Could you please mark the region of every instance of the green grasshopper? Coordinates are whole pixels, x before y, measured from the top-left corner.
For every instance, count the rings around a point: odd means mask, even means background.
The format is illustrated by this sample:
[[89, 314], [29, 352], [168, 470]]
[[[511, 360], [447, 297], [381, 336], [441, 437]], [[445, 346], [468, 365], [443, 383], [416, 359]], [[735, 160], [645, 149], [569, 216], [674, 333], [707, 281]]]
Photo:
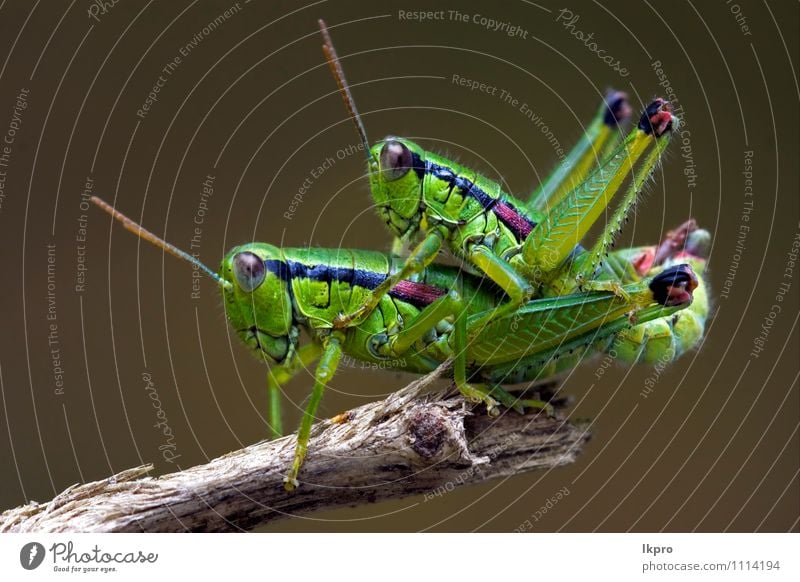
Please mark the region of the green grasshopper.
[[[324, 21], [320, 20], [324, 53], [367, 154], [370, 188], [379, 214], [396, 237], [396, 249], [423, 233], [422, 241], [415, 246], [401, 268], [365, 297], [361, 304], [335, 317], [334, 326], [342, 329], [365, 318], [397, 283], [420, 271], [433, 261], [444, 245], [505, 291], [509, 300], [492, 313], [485, 314], [481, 324], [510, 313], [532, 297], [562, 295], [581, 289], [622, 292], [617, 281], [594, 278], [624, 219], [664, 151], [678, 122], [666, 101], [657, 98], [644, 111], [638, 125], [604, 161], [583, 179], [597, 150], [611, 141], [613, 131], [603, 122], [594, 122], [587, 137], [571, 152], [569, 161], [545, 182], [528, 205], [504, 192], [499, 184], [434, 153], [428, 152], [409, 140], [391, 136], [371, 146]], [[572, 253], [648, 149], [652, 150], [644, 158], [614, 216], [590, 252], [576, 262]], [[610, 120], [616, 120], [615, 112], [625, 116], [626, 100], [612, 98]], [[533, 207], [546, 207], [546, 213]], [[476, 324], [471, 335], [481, 328]]]
[[[704, 278], [710, 235], [708, 231], [698, 228], [694, 220], [690, 219], [666, 235], [659, 245], [623, 249], [610, 253], [598, 278], [618, 281], [624, 285], [655, 275], [675, 265], [687, 263], [698, 276], [699, 284], [693, 291], [693, 299], [690, 307], [669, 317], [656, 318], [644, 323], [629, 325], [614, 333], [616, 326], [623, 325], [622, 321], [610, 322], [604, 326], [596, 341], [582, 345], [570, 354], [567, 343], [547, 361], [538, 363], [534, 371], [541, 378], [548, 378], [575, 367], [585, 358], [603, 352], [626, 364], [666, 364], [678, 358], [698, 345], [703, 337], [709, 306], [708, 290]], [[530, 380], [534, 374], [521, 365], [499, 366], [492, 368], [491, 381], [511, 384]], [[507, 338], [500, 338], [495, 349], [505, 350]], [[492, 323], [489, 330], [481, 333], [491, 333]]]
[[[518, 400], [499, 385], [539, 377], [549, 360], [561, 353], [575, 352], [629, 328], [634, 320], [639, 326], [674, 315], [691, 305], [693, 293], [700, 283], [690, 266], [683, 264], [657, 270], [653, 275], [622, 286], [626, 293], [588, 292], [530, 301], [512, 316], [491, 321], [468, 346], [466, 331], [505, 298], [502, 291], [476, 277], [461, 274], [455, 266], [429, 265], [413, 279], [401, 280], [360, 325], [336, 329], [332, 322], [342, 309], [355, 305], [400, 267], [398, 258], [378, 252], [340, 249], [281, 249], [265, 243], [251, 243], [233, 248], [224, 258], [218, 274], [193, 257], [142, 228], [95, 196], [92, 201], [140, 237], [201, 268], [221, 287], [228, 320], [241, 340], [269, 365], [270, 422], [276, 436], [281, 433], [279, 391], [295, 374], [318, 360], [312, 394], [301, 420], [293, 464], [285, 481], [287, 489], [293, 489], [307, 449], [311, 427], [324, 391], [336, 371], [343, 353], [367, 363], [402, 358], [399, 369], [426, 374], [452, 357], [455, 385], [468, 399], [485, 403], [491, 414], [501, 405], [523, 412], [525, 408], [549, 409], [546, 403], [535, 400]], [[495, 349], [498, 337], [513, 337], [516, 341], [504, 346], [500, 353]], [[301, 329], [307, 331], [312, 341], [300, 346]]]

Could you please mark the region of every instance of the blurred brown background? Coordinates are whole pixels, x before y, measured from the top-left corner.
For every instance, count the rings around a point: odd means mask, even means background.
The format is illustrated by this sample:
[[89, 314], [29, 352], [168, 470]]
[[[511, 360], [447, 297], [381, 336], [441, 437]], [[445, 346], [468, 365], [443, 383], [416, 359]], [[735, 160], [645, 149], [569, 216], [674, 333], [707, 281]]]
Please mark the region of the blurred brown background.
[[[0, 251], [5, 275], [1, 314], [0, 508], [49, 498], [67, 486], [152, 460], [159, 473], [193, 465], [265, 437], [265, 369], [230, 335], [214, 284], [203, 278], [198, 299], [192, 298], [192, 269], [113, 226], [100, 210], [80, 208], [86, 186], [183, 249], [189, 249], [197, 218], [203, 220], [196, 250], [214, 269], [227, 248], [246, 241], [387, 249], [390, 238], [371, 210], [362, 156], [338, 152], [357, 142], [322, 56], [316, 18], [327, 19], [372, 139], [391, 133], [410, 137], [506, 183], [511, 191], [524, 195], [554, 166], [557, 146], [569, 149], [609, 85], [629, 91], [637, 106], [666, 91], [652, 63], [660, 61], [688, 131], [675, 144], [620, 243], [655, 243], [667, 230], [692, 215], [715, 235], [710, 265], [715, 307], [704, 346], [662, 373], [648, 399], [639, 395], [653, 369], [612, 367], [596, 379], [597, 363], [588, 363], [569, 380], [576, 418], [593, 418], [593, 439], [574, 466], [461, 489], [426, 502], [418, 497], [286, 521], [268, 531], [512, 531], [529, 518], [535, 531], [782, 531], [798, 529], [798, 298], [800, 263], [786, 271], [798, 231], [798, 4], [755, 2], [600, 3], [370, 2], [132, 2], [32, 2], [9, 0], [0, 6], [0, 138], [11, 138], [0, 195]], [[325, 416], [383, 396], [410, 377], [349, 369], [338, 374], [322, 405]], [[290, 384], [286, 426], [294, 428], [311, 383], [306, 375]], [[499, 88], [494, 96], [452, 83], [454, 74]], [[155, 393], [174, 438], [169, 444], [159, 430], [151, 393]], [[443, 20], [412, 21], [399, 11], [443, 10]], [[531, 516], [564, 486], [568, 494], [536, 522]], [[312, 181], [290, 220], [284, 216], [305, 179]], [[761, 331], [783, 283], [789, 283], [780, 310]], [[551, 139], [519, 109], [523, 102], [552, 132]], [[592, 52], [595, 48], [619, 61], [623, 76]], [[746, 164], [751, 164], [753, 197], [745, 197]], [[764, 350], [753, 357], [754, 338], [766, 333]], [[213, 176], [213, 196], [201, 197], [207, 176]], [[162, 84], [148, 111], [142, 108], [156, 84]], [[515, 107], [499, 98], [502, 89], [521, 102]], [[483, 17], [506, 24], [494, 31]]]

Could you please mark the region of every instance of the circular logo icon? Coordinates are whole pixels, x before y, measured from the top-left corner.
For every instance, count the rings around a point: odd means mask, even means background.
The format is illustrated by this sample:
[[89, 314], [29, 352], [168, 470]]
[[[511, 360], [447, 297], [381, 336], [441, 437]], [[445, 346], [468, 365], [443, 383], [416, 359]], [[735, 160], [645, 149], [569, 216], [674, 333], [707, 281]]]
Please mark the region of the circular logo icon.
[[32, 570], [41, 565], [45, 557], [45, 549], [43, 545], [37, 542], [30, 542], [23, 546], [20, 552], [20, 562], [23, 568], [27, 570]]

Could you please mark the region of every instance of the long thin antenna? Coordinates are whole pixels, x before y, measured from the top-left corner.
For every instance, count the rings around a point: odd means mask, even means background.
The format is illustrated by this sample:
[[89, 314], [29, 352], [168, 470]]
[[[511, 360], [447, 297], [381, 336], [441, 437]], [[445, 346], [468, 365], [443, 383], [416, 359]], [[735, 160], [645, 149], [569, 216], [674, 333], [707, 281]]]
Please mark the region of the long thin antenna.
[[137, 236], [151, 243], [176, 257], [187, 261], [201, 269], [208, 275], [218, 284], [226, 289], [232, 288], [232, 284], [222, 278], [208, 267], [191, 255], [158, 237], [129, 218], [101, 199], [96, 196], [92, 196], [91, 201], [96, 205], [122, 224], [125, 229], [133, 233]]
[[364, 125], [351, 93], [337, 54], [328, 31], [326, 23], [320, 18], [318, 22], [324, 42], [322, 48], [332, 74], [337, 84], [346, 108], [356, 128], [366, 152], [368, 159], [372, 159], [372, 154]]

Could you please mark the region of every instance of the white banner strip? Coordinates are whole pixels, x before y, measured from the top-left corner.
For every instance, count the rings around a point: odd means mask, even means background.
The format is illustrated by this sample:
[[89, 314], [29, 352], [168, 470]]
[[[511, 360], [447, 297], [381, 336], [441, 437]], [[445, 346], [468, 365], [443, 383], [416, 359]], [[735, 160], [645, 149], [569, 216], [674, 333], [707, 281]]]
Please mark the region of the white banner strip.
[[794, 534], [267, 534], [245, 535], [217, 534], [76, 534], [72, 535], [0, 534], [0, 570], [5, 580], [93, 579], [123, 581], [162, 580], [195, 577], [204, 580], [238, 580], [246, 574], [261, 580], [315, 580], [330, 582], [432, 580], [516, 580], [523, 575], [527, 581], [551, 575], [560, 579], [638, 580], [799, 580], [800, 535]]

